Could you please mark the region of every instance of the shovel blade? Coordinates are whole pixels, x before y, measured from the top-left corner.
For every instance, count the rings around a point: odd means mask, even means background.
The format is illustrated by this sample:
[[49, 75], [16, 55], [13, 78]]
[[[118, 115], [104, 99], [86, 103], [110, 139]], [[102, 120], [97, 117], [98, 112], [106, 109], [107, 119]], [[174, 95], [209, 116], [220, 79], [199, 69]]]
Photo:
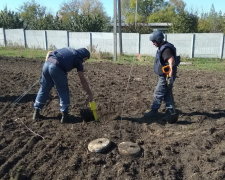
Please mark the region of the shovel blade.
[[92, 101], [93, 102], [89, 102], [89, 107], [93, 114], [94, 120], [98, 121], [97, 120], [99, 119], [97, 113], [97, 107], [96, 102]]

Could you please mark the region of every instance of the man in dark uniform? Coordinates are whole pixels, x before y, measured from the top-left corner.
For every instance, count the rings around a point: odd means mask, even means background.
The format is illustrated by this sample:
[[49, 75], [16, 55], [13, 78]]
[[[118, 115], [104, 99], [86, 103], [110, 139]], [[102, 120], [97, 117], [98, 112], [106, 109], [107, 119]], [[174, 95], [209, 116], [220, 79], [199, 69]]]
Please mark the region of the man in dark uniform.
[[86, 60], [90, 58], [90, 52], [85, 48], [76, 49], [70, 48], [63, 48], [48, 52], [45, 62], [42, 69], [42, 74], [40, 84], [41, 85], [34, 103], [34, 108], [35, 110], [33, 115], [33, 119], [36, 120], [41, 118], [40, 111], [43, 107], [48, 99], [50, 91], [54, 85], [55, 86], [59, 96], [60, 102], [60, 110], [62, 114], [61, 123], [65, 123], [68, 119], [68, 115], [70, 102], [68, 82], [67, 75], [68, 72], [75, 68], [77, 69], [78, 73], [83, 89], [87, 93], [88, 97], [87, 101], [93, 101], [93, 95], [88, 83], [84, 75], [84, 69], [83, 64]]
[[[150, 36], [150, 41], [158, 48], [154, 65], [154, 71], [158, 76], [158, 82], [154, 92], [154, 96], [150, 111], [143, 116], [146, 118], [153, 118], [157, 117], [159, 108], [160, 108], [162, 101], [165, 101], [166, 107], [166, 113], [164, 119], [168, 120], [168, 122], [172, 122], [173, 121], [174, 123], [174, 116], [177, 116], [174, 105], [172, 91], [173, 84], [175, 80], [176, 76], [177, 66], [180, 62], [177, 62], [176, 49], [173, 44], [170, 43], [166, 41], [164, 41], [164, 34], [160, 31], [154, 31]], [[169, 69], [168, 75], [167, 75], [163, 72], [162, 68], [166, 66], [166, 64]], [[169, 120], [173, 119], [172, 121]]]

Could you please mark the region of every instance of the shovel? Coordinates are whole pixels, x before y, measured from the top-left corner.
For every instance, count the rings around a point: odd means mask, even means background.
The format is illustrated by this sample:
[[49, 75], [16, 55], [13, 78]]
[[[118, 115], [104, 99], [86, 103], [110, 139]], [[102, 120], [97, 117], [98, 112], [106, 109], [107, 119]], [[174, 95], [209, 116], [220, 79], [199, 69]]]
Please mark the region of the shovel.
[[93, 102], [89, 102], [89, 107], [92, 112], [94, 119], [94, 120], [98, 121], [96, 120], [99, 120], [99, 118], [97, 114], [97, 107], [96, 102], [92, 101]]
[[88, 103], [88, 107], [81, 109], [80, 110], [80, 115], [83, 120], [87, 122], [90, 121], [98, 121], [99, 119], [99, 118], [97, 114], [97, 107], [96, 102], [93, 101]]

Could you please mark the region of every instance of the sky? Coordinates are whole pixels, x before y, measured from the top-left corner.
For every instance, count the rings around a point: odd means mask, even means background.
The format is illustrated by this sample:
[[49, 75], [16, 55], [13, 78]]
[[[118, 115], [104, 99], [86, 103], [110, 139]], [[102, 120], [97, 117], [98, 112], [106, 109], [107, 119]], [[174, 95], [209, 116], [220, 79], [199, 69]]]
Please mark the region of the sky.
[[[212, 5], [213, 4], [216, 11], [217, 12], [222, 11], [223, 15], [225, 12], [225, 0], [183, 0], [186, 4], [186, 10], [190, 11], [188, 12], [193, 12], [197, 11], [199, 15], [203, 12], [209, 12]], [[69, 2], [71, 0], [35, 0], [36, 2], [42, 6], [44, 6], [47, 8], [47, 12], [53, 13], [54, 14], [60, 9], [60, 5], [65, 2]], [[30, 1], [28, 0], [0, 0], [0, 10], [3, 10], [7, 5], [8, 10], [17, 11], [18, 11], [19, 7], [25, 2]], [[113, 4], [114, 0], [99, 0], [102, 2], [104, 9], [108, 16], [113, 16]]]

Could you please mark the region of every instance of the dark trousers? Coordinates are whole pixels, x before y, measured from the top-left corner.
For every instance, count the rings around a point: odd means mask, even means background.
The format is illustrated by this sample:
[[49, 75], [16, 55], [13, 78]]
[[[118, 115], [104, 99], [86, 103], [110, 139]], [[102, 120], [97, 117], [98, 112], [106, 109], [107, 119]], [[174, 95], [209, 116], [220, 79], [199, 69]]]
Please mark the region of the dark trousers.
[[157, 85], [154, 92], [153, 98], [153, 102], [151, 106], [151, 109], [154, 110], [158, 110], [160, 107], [162, 103], [162, 101], [164, 101], [166, 105], [166, 109], [174, 108], [173, 107], [173, 103], [172, 98], [170, 94], [169, 89], [167, 85], [166, 77], [162, 76], [159, 76]]

